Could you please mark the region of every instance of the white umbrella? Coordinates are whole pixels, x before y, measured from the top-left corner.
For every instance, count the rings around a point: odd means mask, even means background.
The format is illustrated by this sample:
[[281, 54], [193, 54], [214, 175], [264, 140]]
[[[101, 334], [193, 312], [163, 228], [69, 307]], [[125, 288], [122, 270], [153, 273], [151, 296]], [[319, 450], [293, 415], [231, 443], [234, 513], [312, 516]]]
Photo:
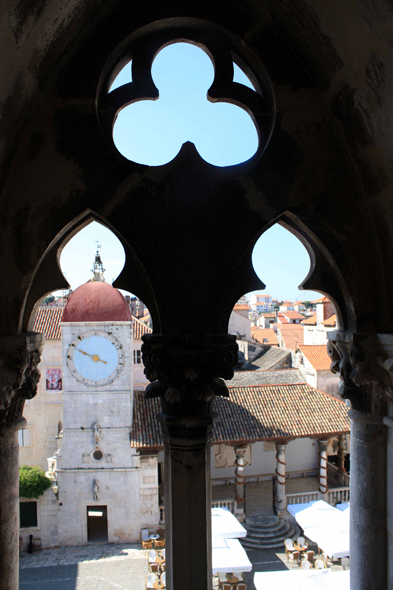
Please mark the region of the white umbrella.
[[[311, 506], [295, 514], [295, 518], [304, 531], [312, 527], [324, 527], [335, 528], [338, 530], [342, 530], [343, 523], [345, 519], [342, 512], [321, 500], [316, 502]], [[306, 533], [305, 531], [306, 536], [310, 536]]]
[[242, 526], [235, 516], [228, 510], [224, 508], [214, 508], [211, 510], [212, 518], [212, 534], [214, 537], [231, 538], [238, 538], [245, 537], [247, 533], [246, 529]]
[[213, 574], [221, 572], [229, 573], [246, 572], [252, 570], [252, 565], [248, 558], [247, 554], [237, 539], [226, 539], [217, 537], [213, 537], [212, 542], [213, 549], [212, 554]]
[[326, 569], [318, 571], [305, 571], [301, 570], [297, 571], [265, 572], [257, 572], [254, 576], [254, 583], [256, 590], [265, 590], [268, 588], [274, 588], [274, 590], [322, 590], [350, 590], [349, 571], [335, 572]]

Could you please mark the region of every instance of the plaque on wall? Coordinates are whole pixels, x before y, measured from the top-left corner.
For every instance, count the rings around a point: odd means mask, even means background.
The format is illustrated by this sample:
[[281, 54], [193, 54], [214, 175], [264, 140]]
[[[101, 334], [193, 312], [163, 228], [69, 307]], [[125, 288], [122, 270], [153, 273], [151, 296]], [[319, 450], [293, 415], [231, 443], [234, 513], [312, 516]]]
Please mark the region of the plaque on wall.
[[46, 368], [46, 391], [62, 391], [62, 368]]

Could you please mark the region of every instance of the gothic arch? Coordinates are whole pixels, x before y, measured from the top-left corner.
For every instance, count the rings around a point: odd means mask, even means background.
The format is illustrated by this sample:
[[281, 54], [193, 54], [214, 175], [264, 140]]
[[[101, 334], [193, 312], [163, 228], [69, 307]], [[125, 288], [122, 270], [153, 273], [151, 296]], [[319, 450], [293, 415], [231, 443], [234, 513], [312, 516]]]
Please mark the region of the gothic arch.
[[112, 231], [119, 239], [126, 253], [126, 258], [124, 268], [114, 284], [118, 288], [131, 289], [148, 305], [155, 327], [159, 327], [159, 318], [152, 289], [148, 278], [139, 260], [130, 246], [114, 228], [110, 227], [108, 223], [93, 211], [89, 210], [65, 226], [52, 241], [41, 258], [34, 273], [22, 306], [19, 332], [27, 332], [33, 329], [35, 311], [41, 299], [55, 290], [70, 287], [61, 271], [59, 262], [62, 250], [69, 241], [82, 229], [92, 221], [97, 221]]

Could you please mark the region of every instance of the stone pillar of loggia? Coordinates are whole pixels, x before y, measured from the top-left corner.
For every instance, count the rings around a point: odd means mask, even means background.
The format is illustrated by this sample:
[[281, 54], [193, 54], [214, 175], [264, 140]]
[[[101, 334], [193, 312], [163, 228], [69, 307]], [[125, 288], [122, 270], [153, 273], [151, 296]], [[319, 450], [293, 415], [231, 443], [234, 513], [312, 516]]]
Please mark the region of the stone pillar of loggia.
[[327, 502], [328, 500], [327, 470], [327, 448], [328, 440], [318, 440], [319, 456], [319, 488], [318, 492], [319, 499], [323, 500]]
[[275, 477], [276, 481], [275, 504], [275, 510], [277, 515], [280, 516], [284, 515], [286, 512], [286, 470], [285, 453], [287, 442], [281, 442], [276, 444], [276, 473]]
[[246, 461], [245, 460], [245, 455], [247, 450], [247, 446], [241, 446], [239, 447], [235, 447], [235, 455], [236, 459], [235, 464], [235, 499], [236, 501], [235, 514], [240, 523], [245, 521], [245, 483], [244, 470]]

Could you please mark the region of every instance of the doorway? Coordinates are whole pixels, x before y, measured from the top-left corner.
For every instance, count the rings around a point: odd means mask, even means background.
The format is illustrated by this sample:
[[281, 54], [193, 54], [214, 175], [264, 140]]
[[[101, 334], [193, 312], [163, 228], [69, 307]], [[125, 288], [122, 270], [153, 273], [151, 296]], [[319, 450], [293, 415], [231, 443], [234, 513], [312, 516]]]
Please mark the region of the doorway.
[[107, 512], [107, 506], [87, 506], [87, 526], [88, 542], [108, 542]]

